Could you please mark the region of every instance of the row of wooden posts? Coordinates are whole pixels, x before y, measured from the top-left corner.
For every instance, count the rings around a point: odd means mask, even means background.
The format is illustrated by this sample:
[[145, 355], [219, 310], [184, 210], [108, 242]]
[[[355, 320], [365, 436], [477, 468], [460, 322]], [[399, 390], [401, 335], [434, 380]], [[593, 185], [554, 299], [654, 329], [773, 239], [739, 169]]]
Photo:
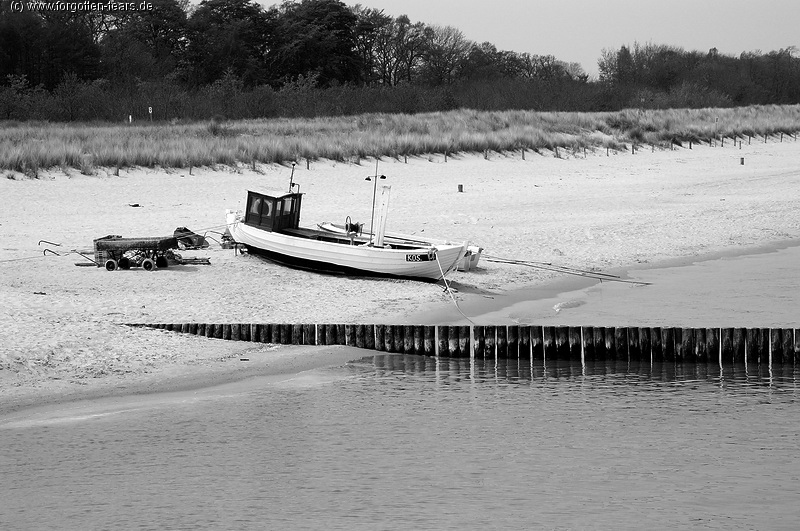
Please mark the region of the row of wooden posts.
[[627, 361], [772, 364], [800, 364], [800, 328], [706, 328], [551, 326], [503, 325], [474, 326], [438, 325], [328, 324], [245, 323], [223, 324], [182, 323], [134, 325], [168, 330], [219, 339], [293, 345], [345, 345], [377, 351], [458, 358], [555, 360], [592, 361], [612, 360]]
[[[640, 146], [634, 142], [631, 145], [631, 153], [641, 150]], [[718, 138], [710, 138], [705, 140], [709, 145], [716, 144]], [[361, 164], [361, 156], [356, 155], [352, 162], [357, 164]], [[554, 154], [556, 158], [560, 158], [558, 146], [554, 146]], [[444, 153], [444, 162], [447, 162], [448, 158], [452, 153], [446, 150]], [[521, 157], [524, 161], [526, 157], [526, 148], [521, 148]], [[486, 149], [483, 153], [485, 159], [489, 160], [490, 150]], [[675, 140], [671, 140], [668, 144], [670, 149], [674, 149]], [[306, 158], [306, 169], [310, 169], [311, 160]], [[256, 160], [252, 159], [252, 170], [256, 171]], [[720, 137], [721, 144], [724, 148], [726, 137]], [[783, 142], [784, 133], [774, 133], [780, 136], [780, 142]], [[735, 146], [737, 139], [742, 137], [735, 136], [730, 138], [733, 140]], [[688, 146], [692, 150], [693, 141], [689, 139]], [[747, 135], [749, 145], [751, 143], [752, 135]], [[404, 162], [408, 164], [408, 155], [404, 155]], [[607, 156], [609, 156], [611, 148], [607, 146]], [[764, 135], [765, 144], [770, 135]], [[796, 134], [789, 134], [792, 138], [796, 140]], [[655, 144], [650, 144], [653, 152], [656, 146]], [[189, 168], [189, 175], [193, 174], [191, 165]], [[587, 149], [584, 146], [583, 151], [585, 157]], [[742, 140], [739, 140], [740, 150], [742, 145]], [[535, 152], [537, 148], [527, 148]], [[120, 168], [117, 168], [117, 175]]]

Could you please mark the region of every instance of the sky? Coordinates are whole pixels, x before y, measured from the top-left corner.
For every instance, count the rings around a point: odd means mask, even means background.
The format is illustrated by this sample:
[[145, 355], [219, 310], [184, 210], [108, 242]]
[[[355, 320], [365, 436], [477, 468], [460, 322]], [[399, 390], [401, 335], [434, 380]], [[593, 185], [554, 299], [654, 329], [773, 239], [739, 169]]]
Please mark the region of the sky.
[[[468, 39], [480, 43], [488, 41], [501, 50], [553, 56], [560, 61], [579, 63], [590, 76], [597, 77], [597, 63], [604, 49], [617, 50], [624, 45], [631, 47], [636, 43], [674, 46], [689, 51], [707, 51], [715, 47], [723, 54], [737, 56], [743, 52], [760, 51], [764, 53], [794, 46], [800, 48], [800, 0], [466, 0], [342, 0], [346, 4], [380, 9], [394, 18], [405, 13], [412, 22], [455, 27]], [[279, 3], [261, 1], [267, 5]]]

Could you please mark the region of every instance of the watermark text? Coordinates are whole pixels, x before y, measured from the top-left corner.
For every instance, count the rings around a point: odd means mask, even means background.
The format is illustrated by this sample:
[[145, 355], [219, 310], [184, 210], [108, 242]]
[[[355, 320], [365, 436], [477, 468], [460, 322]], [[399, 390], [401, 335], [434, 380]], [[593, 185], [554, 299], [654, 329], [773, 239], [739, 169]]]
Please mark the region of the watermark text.
[[109, 2], [87, 1], [66, 1], [58, 0], [54, 1], [14, 0], [9, 1], [11, 11], [19, 13], [28, 11], [35, 12], [55, 12], [75, 13], [84, 12], [107, 13], [145, 11], [152, 10], [153, 6], [152, 2], [146, 1], [124, 2], [108, 1]]

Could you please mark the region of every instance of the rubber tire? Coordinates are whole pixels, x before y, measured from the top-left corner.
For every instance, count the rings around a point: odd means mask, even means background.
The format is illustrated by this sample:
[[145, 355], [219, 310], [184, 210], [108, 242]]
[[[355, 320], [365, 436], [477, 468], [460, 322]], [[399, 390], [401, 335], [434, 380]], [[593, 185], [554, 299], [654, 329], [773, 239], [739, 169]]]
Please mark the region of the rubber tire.
[[118, 268], [118, 264], [116, 260], [110, 259], [108, 259], [105, 263], [105, 269], [108, 271], [114, 271]]
[[155, 263], [151, 259], [147, 258], [142, 261], [141, 267], [146, 271], [152, 271], [157, 268], [156, 267]]
[[126, 270], [130, 269], [131, 265], [130, 263], [130, 259], [126, 257], [122, 257], [118, 262], [119, 269]]
[[156, 266], [159, 268], [164, 268], [168, 267], [168, 259], [164, 256], [158, 256], [155, 261]]

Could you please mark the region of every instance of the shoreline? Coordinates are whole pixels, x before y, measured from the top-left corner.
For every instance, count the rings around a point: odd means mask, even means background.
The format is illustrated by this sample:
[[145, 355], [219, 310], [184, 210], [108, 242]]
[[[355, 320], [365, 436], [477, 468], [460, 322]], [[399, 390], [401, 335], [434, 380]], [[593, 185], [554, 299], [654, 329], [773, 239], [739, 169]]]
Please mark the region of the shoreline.
[[[604, 283], [613, 283], [615, 280], [602, 280], [581, 276], [566, 276], [536, 285], [524, 286], [490, 299], [481, 300], [480, 296], [473, 296], [459, 303], [459, 308], [471, 319], [481, 319], [523, 302], [532, 302], [552, 299], [560, 295], [587, 289]], [[608, 270], [602, 273], [618, 276], [620, 280], [635, 282], [631, 277], [638, 272], [679, 268], [726, 258], [740, 258], [767, 254], [791, 248], [800, 247], [800, 238], [763, 243], [748, 247], [721, 250], [694, 255], [671, 258], [649, 263], [637, 263]], [[438, 308], [419, 313], [416, 318], [426, 324], [436, 321], [432, 324], [463, 325], [469, 323], [453, 306], [449, 308]], [[482, 321], [478, 324], [514, 324], [510, 319], [499, 320], [490, 318], [486, 323]], [[627, 326], [626, 322], [619, 326]]]
[[113, 377], [81, 386], [50, 389], [27, 388], [16, 396], [5, 397], [0, 407], [0, 426], [13, 415], [48, 408], [64, 406], [82, 402], [176, 393], [194, 393], [258, 378], [296, 375], [309, 370], [341, 365], [370, 355], [369, 351], [343, 346], [328, 346], [320, 347], [242, 343], [225, 340], [212, 339], [208, 341], [224, 342], [216, 348], [229, 351], [230, 357], [197, 365], [173, 365], [140, 375], [130, 380]]
[[[138, 376], [131, 381], [115, 377], [81, 387], [41, 390], [31, 387], [0, 405], [0, 419], [23, 412], [87, 401], [129, 398], [145, 395], [198, 392], [258, 378], [296, 375], [308, 370], [337, 366], [359, 359], [386, 352], [343, 346], [296, 346], [253, 343], [205, 338], [210, 349], [226, 352], [225, 357], [194, 365], [172, 365]], [[482, 324], [503, 324], [495, 319], [483, 322], [481, 316], [503, 312], [521, 301], [535, 302], [552, 298], [561, 294], [576, 291], [599, 284], [596, 279], [567, 277], [517, 289], [489, 301], [476, 298], [459, 304], [480, 312], [470, 317]], [[761, 244], [750, 248], [733, 249], [689, 257], [680, 257], [652, 263], [620, 268], [609, 273], [628, 279], [629, 273], [646, 270], [656, 270], [687, 266], [719, 259], [756, 256], [794, 247], [800, 247], [800, 239]], [[429, 324], [467, 324], [466, 319], [454, 317], [455, 310], [451, 308], [430, 310], [409, 317], [402, 323]], [[173, 333], [179, 337], [188, 337], [183, 334]]]
[[[167, 234], [180, 225], [201, 234], [220, 229], [226, 208], [242, 208], [248, 187], [284, 188], [289, 176], [287, 168], [267, 166], [254, 171], [247, 168], [157, 171], [133, 169], [114, 175], [88, 176], [58, 172], [43, 180], [0, 181], [0, 192], [9, 202], [0, 217], [0, 298], [6, 302], [0, 308], [0, 396], [4, 405], [65, 400], [79, 396], [192, 387], [222, 379], [246, 377], [237, 358], [254, 344], [215, 341], [157, 330], [132, 329], [124, 323], [239, 322], [392, 323], [423, 319], [444, 324], [446, 312], [457, 312], [442, 285], [399, 280], [338, 277], [291, 269], [217, 247], [180, 253], [190, 257], [210, 257], [211, 265], [176, 266], [150, 273], [138, 270], [112, 272], [73, 265], [81, 259], [66, 250], [89, 248], [93, 239], [110, 233], [128, 237]], [[749, 145], [743, 149], [702, 147], [650, 153], [578, 156], [558, 159], [541, 154], [524, 160], [510, 155], [486, 160], [478, 155], [445, 159], [439, 156], [381, 163], [392, 189], [390, 230], [453, 240], [469, 240], [485, 249], [478, 271], [451, 273], [459, 306], [473, 319], [527, 297], [543, 298], [583, 286], [593, 290], [590, 279], [559, 278], [552, 272], [487, 261], [489, 255], [620, 274], [719, 257], [745, 254], [799, 240], [800, 226], [795, 203], [800, 142]], [[304, 190], [302, 225], [345, 219], [369, 220], [373, 187], [363, 186], [364, 174], [374, 174], [374, 168], [329, 161], [298, 169], [293, 178]], [[267, 357], [322, 359], [325, 355], [283, 347], [265, 352], [264, 371], [269, 371]], [[43, 256], [42, 239], [60, 244], [57, 255]], [[738, 164], [747, 155], [748, 166]]]

